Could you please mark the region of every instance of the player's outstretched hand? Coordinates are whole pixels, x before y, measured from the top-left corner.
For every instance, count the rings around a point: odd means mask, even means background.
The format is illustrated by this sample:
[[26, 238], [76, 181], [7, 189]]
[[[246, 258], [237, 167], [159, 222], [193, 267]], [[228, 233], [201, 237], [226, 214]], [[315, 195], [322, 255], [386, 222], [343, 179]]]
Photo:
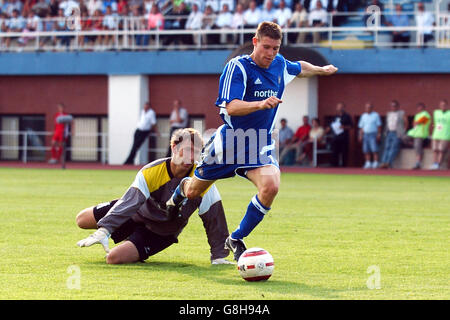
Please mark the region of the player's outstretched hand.
[[282, 100], [274, 96], [272, 96], [268, 98], [262, 101], [261, 100], [261, 104], [260, 108], [263, 109], [270, 109], [274, 108], [280, 103], [282, 103]]
[[109, 240], [110, 234], [106, 228], [101, 227], [88, 237], [77, 242], [78, 247], [88, 247], [93, 245], [94, 244], [101, 244], [103, 247], [106, 253], [109, 253]]
[[333, 65], [327, 65], [323, 67], [322, 66], [323, 74], [321, 75], [331, 75], [337, 72], [338, 70], [338, 68]]

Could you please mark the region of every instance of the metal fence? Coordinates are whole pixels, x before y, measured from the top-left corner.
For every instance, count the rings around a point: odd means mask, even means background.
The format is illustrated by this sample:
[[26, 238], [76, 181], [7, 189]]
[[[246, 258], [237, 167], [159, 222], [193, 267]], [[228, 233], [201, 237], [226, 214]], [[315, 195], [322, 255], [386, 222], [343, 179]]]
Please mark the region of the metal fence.
[[[24, 131], [6, 131], [0, 131], [0, 160], [18, 160], [26, 163], [30, 161], [45, 161], [48, 157], [51, 147], [50, 143], [53, 132], [28, 130]], [[92, 134], [80, 132], [69, 136], [66, 141], [65, 150], [66, 154], [71, 161], [91, 161], [100, 162], [104, 164], [108, 163], [108, 140], [107, 134], [101, 133]]]
[[[84, 18], [76, 15], [64, 18], [40, 19], [35, 31], [24, 29], [19, 32], [0, 32], [0, 51], [74, 51], [85, 50], [90, 51], [113, 50], [149, 50], [182, 49], [186, 50], [199, 49], [234, 49], [241, 45], [254, 34], [255, 28], [221, 29], [176, 30], [171, 29], [153, 30], [146, 29], [146, 17], [123, 17], [119, 16], [111, 17], [111, 27], [99, 30], [89, 30], [86, 26], [89, 20], [93, 25], [99, 19], [94, 17]], [[410, 25], [406, 27], [399, 27], [384, 25], [380, 18], [389, 16], [395, 13], [374, 11], [363, 12], [329, 13], [325, 27], [290, 27], [283, 28], [284, 34], [283, 45], [314, 47], [318, 46], [327, 47], [392, 47], [391, 34], [395, 31], [405, 31], [410, 33], [412, 39], [403, 46], [414, 47], [423, 45], [424, 28], [415, 25], [414, 16], [416, 12], [402, 12], [410, 19]], [[430, 27], [433, 33], [433, 40], [427, 43], [429, 47], [450, 48], [450, 14], [437, 11], [432, 13], [436, 25]], [[64, 30], [56, 30], [45, 31], [47, 22], [65, 25]], [[341, 17], [348, 22], [342, 26], [336, 26], [332, 24], [336, 17]], [[5, 25], [5, 20], [0, 20], [0, 28]], [[175, 19], [167, 15], [166, 20]], [[320, 37], [311, 37], [315, 34]], [[297, 41], [301, 38], [307, 40]]]

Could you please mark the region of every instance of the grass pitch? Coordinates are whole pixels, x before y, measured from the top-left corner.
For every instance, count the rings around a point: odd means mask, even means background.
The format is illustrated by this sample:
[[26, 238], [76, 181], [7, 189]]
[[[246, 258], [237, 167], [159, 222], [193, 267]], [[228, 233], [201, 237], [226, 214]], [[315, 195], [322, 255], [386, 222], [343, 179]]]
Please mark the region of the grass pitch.
[[[75, 216], [83, 208], [121, 196], [134, 179], [136, 171], [100, 170], [16, 169], [0, 168], [0, 211], [1, 221], [0, 244], [0, 296], [4, 299], [278, 299], [450, 299], [449, 272], [450, 178], [305, 174], [282, 174], [281, 189], [270, 213], [246, 240], [247, 247], [262, 247], [273, 255], [275, 262], [274, 275], [267, 282], [249, 283], [241, 279], [235, 266], [211, 266], [209, 260], [209, 248], [201, 221], [195, 213], [176, 244], [142, 263], [112, 266], [105, 263], [103, 247], [78, 248], [75, 243], [92, 232], [76, 228]], [[249, 201], [256, 191], [252, 184], [240, 178], [234, 178], [217, 182], [223, 200], [230, 231], [234, 230], [243, 215]]]

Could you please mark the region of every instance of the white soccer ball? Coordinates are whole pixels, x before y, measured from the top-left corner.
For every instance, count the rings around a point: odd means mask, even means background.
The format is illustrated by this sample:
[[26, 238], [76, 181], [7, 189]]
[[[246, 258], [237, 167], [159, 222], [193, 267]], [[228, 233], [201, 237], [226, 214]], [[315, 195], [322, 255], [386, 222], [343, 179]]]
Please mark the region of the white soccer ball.
[[274, 268], [274, 262], [273, 258], [270, 253], [265, 250], [261, 248], [250, 248], [243, 252], [238, 261], [238, 270], [243, 279], [247, 281], [258, 281], [265, 280], [269, 279], [273, 272]]

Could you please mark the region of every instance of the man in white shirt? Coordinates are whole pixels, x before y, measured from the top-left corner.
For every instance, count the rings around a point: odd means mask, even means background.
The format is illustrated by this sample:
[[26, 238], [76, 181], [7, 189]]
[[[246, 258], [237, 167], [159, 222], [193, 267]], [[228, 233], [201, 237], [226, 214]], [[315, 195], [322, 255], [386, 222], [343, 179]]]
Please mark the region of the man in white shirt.
[[273, 6], [273, 4], [271, 0], [267, 0], [261, 13], [261, 19], [262, 21], [266, 21], [275, 22], [276, 18], [276, 10]]
[[156, 115], [149, 102], [146, 102], [136, 129], [134, 135], [134, 139], [132, 148], [128, 157], [124, 164], [134, 164], [134, 159], [137, 152], [143, 143], [149, 135], [152, 128], [154, 128], [154, 130], [157, 134], [157, 129], [155, 125], [156, 123]]
[[288, 6], [287, 8], [285, 0], [281, 0], [279, 4], [279, 8], [275, 11], [276, 22], [283, 28], [287, 27], [290, 19], [291, 19], [292, 15], [292, 11]]
[[252, 0], [250, 3], [249, 7], [244, 13], [244, 17], [245, 27], [248, 28], [256, 28], [257, 26], [262, 20], [261, 10], [257, 7], [257, 5], [256, 1]]
[[[192, 6], [192, 10], [188, 17], [187, 21], [185, 26], [186, 30], [200, 30], [202, 27], [203, 17], [203, 13], [201, 12], [197, 3], [193, 3]], [[194, 43], [197, 44], [200, 40], [200, 39], [199, 35], [194, 35], [193, 33], [192, 38]]]
[[422, 46], [433, 39], [433, 32], [432, 28], [435, 22], [433, 14], [429, 11], [425, 11], [425, 7], [423, 2], [419, 2], [417, 6], [418, 10], [415, 16], [416, 25], [420, 28], [417, 33], [417, 45]]
[[[189, 115], [186, 109], [183, 107], [180, 99], [175, 99], [173, 103], [173, 108], [171, 112], [169, 120], [170, 126], [170, 130], [169, 139], [171, 139], [173, 132], [179, 129], [186, 128], [188, 125], [189, 119]], [[170, 145], [167, 152], [167, 157], [171, 156], [171, 155], [172, 149], [171, 151]]]
[[[233, 18], [233, 14], [229, 11], [229, 7], [227, 3], [224, 3], [221, 11], [217, 16], [217, 18], [215, 22], [215, 26], [221, 29], [230, 29], [232, 28]], [[232, 35], [228, 34], [221, 34], [220, 37], [220, 42], [225, 44], [228, 40], [232, 42]]]
[[[325, 27], [328, 23], [328, 14], [326, 10], [324, 9], [321, 1], [317, 1], [315, 9], [310, 12], [308, 16], [308, 22], [310, 27]], [[313, 37], [313, 43], [317, 43], [320, 39], [320, 32], [314, 32], [312, 33]]]

